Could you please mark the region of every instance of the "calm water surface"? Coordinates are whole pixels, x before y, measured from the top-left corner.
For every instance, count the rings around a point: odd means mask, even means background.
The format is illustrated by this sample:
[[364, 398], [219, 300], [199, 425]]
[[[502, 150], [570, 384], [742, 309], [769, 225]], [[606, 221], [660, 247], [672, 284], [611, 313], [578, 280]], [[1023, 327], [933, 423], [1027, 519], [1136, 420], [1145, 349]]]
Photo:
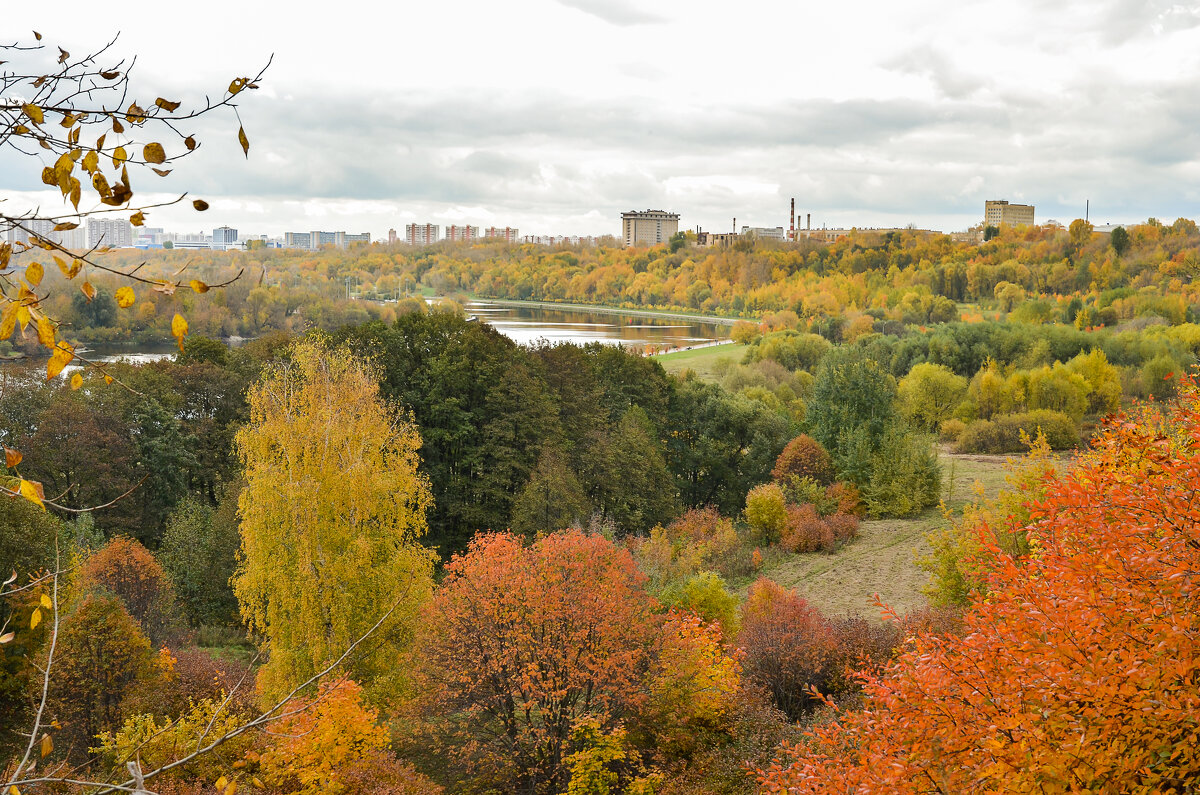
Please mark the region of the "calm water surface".
[[729, 338], [731, 327], [722, 324], [684, 319], [631, 316], [597, 309], [551, 308], [530, 306], [507, 306], [484, 301], [474, 301], [463, 306], [467, 314], [491, 325], [499, 332], [522, 345], [534, 344], [544, 340], [552, 344], [562, 342], [584, 344], [592, 342], [639, 347], [650, 345], [675, 348], [683, 348], [712, 343]]
[[[471, 301], [463, 306], [467, 316], [489, 324], [502, 334], [522, 345], [568, 342], [582, 345], [591, 342], [640, 348], [650, 345], [660, 348], [685, 348], [711, 344], [729, 339], [731, 327], [723, 324], [683, 319], [632, 316], [596, 309], [554, 308], [531, 306], [506, 306], [485, 301]], [[174, 344], [146, 345], [133, 348], [96, 343], [80, 348], [80, 353], [90, 359], [101, 362], [126, 361], [136, 364], [156, 361], [172, 357], [178, 351]], [[81, 366], [73, 364], [63, 370], [66, 378]]]

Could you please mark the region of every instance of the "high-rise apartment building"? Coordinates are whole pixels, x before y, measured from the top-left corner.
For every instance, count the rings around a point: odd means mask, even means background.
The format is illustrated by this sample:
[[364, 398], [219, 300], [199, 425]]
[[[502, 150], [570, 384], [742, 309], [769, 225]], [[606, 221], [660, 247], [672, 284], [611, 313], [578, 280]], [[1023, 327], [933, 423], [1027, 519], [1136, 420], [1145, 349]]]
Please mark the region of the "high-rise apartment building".
[[7, 232], [7, 240], [10, 245], [21, 244], [29, 245], [32, 236], [51, 241], [71, 251], [80, 251], [86, 249], [88, 241], [87, 237], [88, 233], [86, 226], [80, 226], [75, 229], [55, 231], [55, 222], [47, 219], [29, 219], [20, 222], [22, 228], [10, 228]]
[[666, 242], [679, 231], [679, 215], [664, 210], [649, 210], [642, 211], [633, 211], [622, 213], [622, 237], [626, 246], [655, 245]]
[[519, 230], [515, 228], [506, 227], [502, 229], [495, 227], [490, 227], [484, 230], [484, 238], [491, 240], [502, 240], [507, 243], [513, 243], [518, 241], [519, 237]]
[[87, 223], [87, 243], [88, 247], [104, 246], [114, 248], [134, 246], [134, 237], [133, 228], [127, 219], [119, 218], [88, 218]]
[[353, 244], [370, 244], [370, 234], [365, 232], [356, 234], [339, 231], [321, 231], [315, 230], [306, 233], [290, 232], [284, 234], [284, 247], [312, 250], [317, 250], [325, 246], [331, 246], [344, 249]]
[[446, 235], [445, 240], [453, 242], [472, 242], [479, 240], [479, 227], [475, 226], [469, 226], [449, 225], [446, 230]]
[[1035, 222], [1035, 207], [1032, 205], [1012, 204], [1005, 200], [986, 200], [985, 207], [984, 225], [998, 227], [1002, 225], [1015, 226], [1024, 225], [1033, 226]]
[[440, 232], [440, 226], [433, 224], [407, 224], [406, 229], [405, 241], [410, 245], [421, 246], [431, 245], [439, 240]]
[[397, 231], [393, 228], [388, 230], [388, 244], [395, 244], [398, 239]]

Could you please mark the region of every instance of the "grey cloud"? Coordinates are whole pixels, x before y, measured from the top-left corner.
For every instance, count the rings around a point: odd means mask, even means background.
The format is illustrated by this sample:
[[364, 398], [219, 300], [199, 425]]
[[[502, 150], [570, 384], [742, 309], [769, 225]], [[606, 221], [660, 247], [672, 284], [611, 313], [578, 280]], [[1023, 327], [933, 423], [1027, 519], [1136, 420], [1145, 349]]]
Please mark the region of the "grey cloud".
[[959, 64], [952, 62], [948, 56], [932, 45], [925, 45], [912, 49], [881, 64], [886, 68], [907, 74], [911, 74], [926, 78], [934, 85], [943, 96], [955, 99], [965, 99], [975, 94], [988, 85], [987, 81], [972, 75]]

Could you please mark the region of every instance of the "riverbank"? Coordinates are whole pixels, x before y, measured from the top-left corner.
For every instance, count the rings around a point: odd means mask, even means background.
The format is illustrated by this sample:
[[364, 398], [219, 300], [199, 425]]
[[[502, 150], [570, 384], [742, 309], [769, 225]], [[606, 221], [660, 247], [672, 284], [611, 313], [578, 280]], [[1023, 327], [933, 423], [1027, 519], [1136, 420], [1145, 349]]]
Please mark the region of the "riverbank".
[[549, 301], [531, 301], [512, 299], [502, 299], [474, 296], [464, 296], [468, 300], [478, 302], [518, 308], [522, 307], [579, 311], [601, 312], [628, 316], [691, 321], [712, 323], [717, 325], [732, 326], [745, 319], [676, 312], [635, 309], [598, 304], [561, 303]]

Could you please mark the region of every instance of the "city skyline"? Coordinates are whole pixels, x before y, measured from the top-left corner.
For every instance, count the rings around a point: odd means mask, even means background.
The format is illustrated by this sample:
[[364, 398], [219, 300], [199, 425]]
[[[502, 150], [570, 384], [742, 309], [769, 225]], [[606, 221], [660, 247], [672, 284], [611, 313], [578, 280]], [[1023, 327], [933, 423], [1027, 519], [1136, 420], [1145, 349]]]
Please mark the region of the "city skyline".
[[[1044, 3], [1015, 0], [998, 9], [930, 0], [899, 6], [854, 0], [837, 8], [754, 1], [732, 10], [705, 0], [638, 5], [622, 0], [531, 0], [511, 10], [469, 0], [457, 14], [452, 47], [438, 36], [406, 36], [405, 30], [436, 29], [445, 12], [429, 6], [395, 11], [349, 0], [317, 27], [273, 9], [215, 0], [207, 14], [167, 8], [123, 14], [117, 52], [140, 57], [134, 85], [189, 103], [221, 89], [233, 75], [255, 72], [274, 51], [275, 64], [241, 107], [252, 155], [246, 162], [227, 119], [196, 126], [202, 147], [167, 179], [135, 187], [188, 190], [212, 204], [211, 216], [276, 236], [299, 229], [365, 229], [377, 240], [409, 223], [509, 227], [556, 234], [611, 234], [620, 211], [651, 206], [681, 213], [681, 227], [726, 231], [733, 220], [759, 228], [786, 225], [789, 198], [819, 226], [914, 226], [955, 231], [977, 222], [982, 201], [995, 198], [1038, 205], [1040, 218], [1070, 222], [1090, 203], [1092, 220], [1101, 224], [1200, 216], [1200, 8], [1163, 2]], [[46, 29], [43, 14], [18, 6], [5, 17], [11, 31], [37, 27], [54, 44], [78, 52], [116, 32], [96, 29], [91, 5], [65, 0], [57, 30]], [[5, 159], [2, 198], [57, 211], [62, 198], [41, 188], [37, 169], [18, 159]], [[180, 207], [152, 211], [148, 224], [179, 229], [211, 227], [208, 219]]]

